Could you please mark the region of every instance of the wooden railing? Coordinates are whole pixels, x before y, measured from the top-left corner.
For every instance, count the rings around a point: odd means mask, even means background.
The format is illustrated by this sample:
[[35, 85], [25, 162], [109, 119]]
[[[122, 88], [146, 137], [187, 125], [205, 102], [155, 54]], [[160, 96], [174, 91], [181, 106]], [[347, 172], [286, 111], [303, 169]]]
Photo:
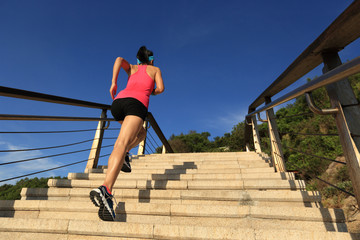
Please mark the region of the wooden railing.
[[[70, 116], [49, 116], [27, 115], [0, 114], [0, 120], [26, 120], [49, 121], [98, 121], [98, 124], [89, 157], [87, 162], [86, 169], [95, 168], [97, 167], [98, 161], [100, 154], [104, 132], [107, 129], [106, 122], [115, 121], [113, 118], [107, 118], [107, 110], [111, 109], [110, 105], [103, 104], [79, 100], [35, 92], [1, 86], [0, 87], [0, 96], [4, 96], [8, 97], [47, 102], [89, 108], [101, 109], [101, 116], [98, 118], [83, 117], [77, 116], [76, 117]], [[146, 124], [150, 124], [154, 130], [163, 145], [163, 153], [172, 153], [173, 151], [171, 147], [157, 123], [153, 115], [149, 112], [146, 119]], [[145, 154], [145, 146], [144, 141], [139, 148], [139, 154]]]
[[[347, 78], [356, 73], [360, 72], [360, 59], [359, 57], [342, 65], [338, 52], [343, 49], [352, 42], [360, 37], [360, 1], [354, 1], [314, 42], [307, 47], [298, 58], [263, 92], [249, 106], [248, 114], [246, 118], [245, 137], [248, 151], [250, 147], [251, 134], [253, 139], [253, 143], [256, 152], [262, 153], [257, 125], [256, 115], [265, 111], [267, 116], [266, 121], [268, 125], [271, 150], [271, 158], [276, 171], [286, 171], [286, 162], [284, 158], [283, 152], [275, 117], [274, 107], [305, 94], [310, 110], [317, 114], [330, 114], [334, 116], [340, 139], [340, 141], [347, 164], [355, 195], [358, 204], [360, 207], [360, 156], [359, 152], [360, 146], [360, 105], [356, 98]], [[292, 91], [274, 100], [270, 98], [282, 91], [322, 63], [324, 64], [323, 75]], [[325, 87], [331, 102], [331, 109], [319, 109], [312, 101], [310, 93], [314, 90], [321, 87]], [[258, 107], [263, 104], [264, 106]]]

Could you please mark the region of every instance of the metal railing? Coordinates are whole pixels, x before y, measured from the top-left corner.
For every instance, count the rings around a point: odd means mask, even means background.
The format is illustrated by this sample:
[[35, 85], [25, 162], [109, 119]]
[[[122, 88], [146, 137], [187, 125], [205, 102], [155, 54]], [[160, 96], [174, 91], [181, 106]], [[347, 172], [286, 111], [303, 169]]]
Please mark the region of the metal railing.
[[[329, 115], [333, 115], [338, 132], [332, 136], [338, 135], [346, 161], [355, 196], [360, 207], [360, 156], [359, 152], [360, 146], [360, 105], [356, 98], [347, 78], [355, 74], [360, 72], [360, 57], [354, 59], [342, 65], [338, 52], [343, 49], [352, 42], [360, 37], [360, 1], [354, 1], [301, 55], [261, 94], [257, 97], [255, 101], [249, 105], [249, 110], [245, 120], [246, 124], [245, 131], [246, 148], [249, 152], [251, 144], [250, 144], [252, 136], [255, 151], [262, 154], [261, 145], [261, 140], [258, 128], [257, 121], [266, 122], [268, 127], [271, 152], [271, 158], [275, 171], [283, 172], [287, 170], [288, 161], [284, 158], [283, 148], [273, 108], [301, 96], [305, 96], [309, 108], [314, 114]], [[275, 95], [282, 91], [322, 63], [324, 64], [323, 75], [293, 90], [274, 100], [270, 99]], [[331, 109], [320, 109], [314, 103], [311, 96], [311, 92], [321, 87], [325, 87], [331, 103]], [[309, 155], [315, 158], [319, 157], [325, 160], [333, 160], [294, 148], [292, 150], [300, 154]], [[266, 112], [267, 119], [263, 121], [260, 117], [260, 112]], [[309, 114], [309, 112], [302, 113], [290, 117], [294, 117]], [[317, 133], [311, 133], [318, 135], [322, 135]], [[316, 176], [320, 181], [324, 181]]]
[[[44, 121], [98, 121], [98, 125], [96, 129], [57, 130], [45, 131], [0, 131], [0, 134], [55, 134], [78, 133], [95, 131], [95, 138], [89, 139], [52, 146], [18, 149], [8, 149], [4, 150], [0, 149], [0, 153], [4, 153], [27, 152], [54, 149], [61, 149], [73, 146], [78, 146], [85, 143], [92, 142], [92, 147], [79, 150], [65, 152], [36, 157], [30, 157], [13, 161], [4, 161], [0, 163], [0, 167], [7, 165], [24, 163], [44, 159], [69, 155], [82, 152], [90, 152], [88, 158], [83, 160], [46, 169], [4, 179], [0, 179], [0, 183], [16, 179], [71, 166], [73, 165], [87, 162], [85, 172], [93, 168], [97, 167], [99, 159], [111, 155], [109, 154], [100, 155], [101, 150], [105, 148], [112, 147], [116, 137], [104, 137], [105, 131], [118, 130], [120, 128], [109, 128], [110, 122], [116, 120], [107, 117], [107, 112], [112, 106], [96, 103], [57, 96], [0, 86], [0, 96], [23, 99], [67, 105], [83, 107], [88, 108], [101, 109], [101, 116], [100, 117], [49, 116], [27, 115], [0, 114], [0, 120]], [[162, 143], [162, 153], [173, 153], [172, 149], [157, 123], [153, 115], [149, 112], [145, 121], [146, 129], [153, 129], [154, 133], [147, 132], [147, 136], [143, 142], [139, 144], [138, 150], [138, 154], [153, 153], [157, 151], [153, 146], [156, 142], [156, 148], [161, 148], [158, 142]], [[112, 140], [111, 144], [103, 146], [103, 140]], [[153, 145], [151, 147], [145, 142], [147, 142]], [[157, 141], [154, 139], [158, 137]]]

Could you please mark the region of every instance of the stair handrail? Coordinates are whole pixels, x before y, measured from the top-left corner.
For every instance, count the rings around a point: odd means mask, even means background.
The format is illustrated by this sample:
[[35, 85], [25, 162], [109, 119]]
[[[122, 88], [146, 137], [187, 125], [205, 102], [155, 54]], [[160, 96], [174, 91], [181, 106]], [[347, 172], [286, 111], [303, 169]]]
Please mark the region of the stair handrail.
[[[87, 117], [78, 117], [56, 116], [19, 115], [15, 114], [0, 114], [0, 120], [26, 120], [49, 121], [98, 121], [98, 125], [93, 142], [92, 149], [90, 152], [86, 170], [92, 168], [96, 168], [99, 157], [104, 131], [108, 128], [111, 121], [116, 121], [112, 118], [108, 118], [106, 112], [111, 109], [111, 105], [93, 102], [53, 95], [13, 88], [2, 86], [0, 86], [0, 96], [23, 99], [37, 101], [45, 102], [89, 108], [102, 109], [101, 118]], [[164, 135], [151, 112], [148, 111], [147, 120], [153, 127], [157, 135], [163, 144], [163, 153], [173, 153], [173, 150]], [[107, 121], [109, 125], [105, 126]]]
[[[261, 147], [256, 145], [260, 142], [256, 122], [256, 115], [266, 110], [270, 141], [272, 162], [275, 167], [276, 171], [286, 171], [285, 165], [285, 161], [275, 119], [274, 107], [310, 92], [321, 87], [325, 87], [331, 102], [332, 115], [334, 116], [339, 135], [341, 145], [345, 156], [358, 205], [360, 206], [360, 133], [360, 105], [354, 94], [347, 77], [360, 72], [360, 56], [349, 62], [342, 64], [338, 52], [360, 37], [360, 1], [353, 1], [330, 25], [313, 43], [308, 46], [272, 84], [268, 87], [249, 105], [248, 112], [245, 118], [245, 122], [252, 122], [251, 126], [245, 124], [245, 135], [246, 149], [249, 149], [251, 136], [252, 134], [256, 153]], [[294, 83], [322, 63], [324, 64], [323, 75], [273, 100], [271, 98]], [[263, 107], [258, 107], [264, 103]]]

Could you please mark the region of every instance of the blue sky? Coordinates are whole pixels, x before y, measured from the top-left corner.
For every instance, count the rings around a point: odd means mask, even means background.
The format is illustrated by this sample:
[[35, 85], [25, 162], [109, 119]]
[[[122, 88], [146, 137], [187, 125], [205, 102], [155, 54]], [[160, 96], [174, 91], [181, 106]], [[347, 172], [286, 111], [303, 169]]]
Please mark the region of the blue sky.
[[[327, 27], [352, 1], [319, 0], [315, 1], [242, 1], [238, 0], [216, 1], [209, 0], [201, 1], [67, 1], [36, 1], [0, 0], [0, 85], [95, 102], [111, 104], [109, 90], [115, 57], [121, 56], [135, 65], [137, 49], [144, 44], [154, 52], [156, 66], [161, 68], [166, 89], [163, 94], [151, 98], [149, 110], [155, 117], [166, 137], [195, 130], [199, 132], [207, 131], [214, 137], [230, 132], [233, 126], [244, 119], [249, 104], [286, 69], [297, 56], [324, 31]], [[2, 114], [24, 114], [98, 117], [101, 111], [0, 97], [0, 109]], [[0, 149], [32, 148], [64, 144], [93, 138], [94, 132], [53, 135], [0, 134]], [[1, 131], [15, 131], [60, 130], [96, 128], [97, 123], [0, 121]], [[88, 152], [65, 157], [50, 158], [26, 164], [0, 166], [0, 179], [44, 168], [86, 159]], [[47, 155], [61, 151], [43, 151], [15, 153], [0, 153], [0, 162]], [[359, 41], [356, 41], [340, 53], [344, 62], [359, 55]], [[68, 172], [81, 172], [86, 165], [82, 164], [49, 174], [64, 175]], [[320, 66], [296, 83], [293, 88], [304, 83], [306, 78], [320, 75]], [[118, 78], [119, 89], [125, 87], [126, 76], [123, 71]], [[117, 135], [117, 131], [109, 131], [106, 136], [113, 137]], [[104, 144], [112, 144], [113, 140], [106, 140]], [[68, 151], [81, 149], [79, 145]], [[104, 155], [110, 151], [111, 147], [103, 151]], [[91, 147], [89, 142], [82, 147]], [[113, 123], [110, 127], [119, 127]]]

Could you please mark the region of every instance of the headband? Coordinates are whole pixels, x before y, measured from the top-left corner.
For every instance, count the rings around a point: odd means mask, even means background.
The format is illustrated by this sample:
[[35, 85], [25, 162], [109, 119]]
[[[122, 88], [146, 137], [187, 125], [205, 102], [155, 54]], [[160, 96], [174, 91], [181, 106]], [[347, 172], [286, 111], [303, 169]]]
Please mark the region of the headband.
[[[149, 62], [153, 60], [154, 60], [154, 56], [149, 56], [148, 59]], [[141, 64], [142, 63], [138, 58], [137, 60], [137, 64]]]

